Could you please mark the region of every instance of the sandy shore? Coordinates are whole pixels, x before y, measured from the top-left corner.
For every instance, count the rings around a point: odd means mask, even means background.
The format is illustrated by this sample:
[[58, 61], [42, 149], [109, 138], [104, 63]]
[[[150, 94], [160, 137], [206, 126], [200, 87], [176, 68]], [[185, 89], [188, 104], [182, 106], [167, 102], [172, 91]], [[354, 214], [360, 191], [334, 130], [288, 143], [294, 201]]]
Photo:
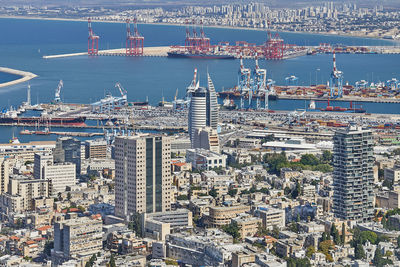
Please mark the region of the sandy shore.
[[4, 67], [0, 67], [0, 72], [8, 73], [21, 76], [21, 78], [11, 81], [3, 83], [0, 83], [0, 88], [13, 85], [24, 82], [28, 81], [38, 76], [32, 73], [18, 70], [17, 70]]
[[[362, 38], [382, 40], [391, 41], [396, 42], [396, 40], [392, 40], [386, 39], [380, 37], [372, 36], [363, 36], [351, 34], [339, 33], [319, 32], [319, 33], [303, 31], [298, 31], [276, 30], [271, 30], [274, 32], [280, 32], [300, 34], [320, 35], [325, 36], [338, 36], [347, 37]], [[61, 21], [87, 21], [87, 19], [80, 19], [58, 18], [35, 17], [23, 16], [5, 16], [0, 15], [0, 18], [24, 19], [40, 20]], [[268, 30], [264, 28], [258, 28], [242, 27], [234, 26], [212, 25], [204, 25], [205, 28], [221, 28], [226, 29], [245, 30], [264, 31]], [[177, 26], [186, 26], [186, 24], [161, 23], [145, 23], [141, 22], [140, 24], [154, 25]], [[95, 20], [92, 22], [113, 23], [118, 23], [125, 24], [125, 21]]]

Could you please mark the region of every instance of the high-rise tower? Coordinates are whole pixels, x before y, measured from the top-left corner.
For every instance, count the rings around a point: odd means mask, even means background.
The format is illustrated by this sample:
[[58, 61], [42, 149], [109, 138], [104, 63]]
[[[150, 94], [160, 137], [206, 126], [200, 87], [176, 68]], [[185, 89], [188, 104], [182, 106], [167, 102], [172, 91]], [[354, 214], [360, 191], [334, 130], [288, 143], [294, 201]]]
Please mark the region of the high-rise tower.
[[373, 139], [371, 130], [365, 130], [360, 127], [354, 126], [350, 126], [346, 129], [337, 131], [334, 136], [334, 146], [333, 163], [334, 167], [333, 178], [333, 186], [334, 190], [333, 201], [333, 211], [336, 217], [346, 220], [354, 220], [360, 222], [369, 221], [373, 216], [373, 185], [374, 181], [373, 172]]
[[115, 182], [115, 215], [129, 220], [132, 215], [136, 213], [143, 213], [162, 212], [170, 210], [171, 206], [171, 177], [170, 162], [171, 158], [170, 141], [169, 137], [154, 135], [140, 135], [136, 136], [123, 136], [115, 138], [115, 165], [116, 169]]
[[218, 122], [218, 105], [216, 92], [213, 83], [209, 74], [207, 74], [207, 88], [202, 87], [198, 87], [191, 95], [191, 100], [188, 119], [188, 123], [189, 133], [193, 149], [194, 148], [194, 144], [199, 143], [194, 141], [196, 131], [197, 131], [205, 127], [210, 127], [215, 130], [217, 130]]

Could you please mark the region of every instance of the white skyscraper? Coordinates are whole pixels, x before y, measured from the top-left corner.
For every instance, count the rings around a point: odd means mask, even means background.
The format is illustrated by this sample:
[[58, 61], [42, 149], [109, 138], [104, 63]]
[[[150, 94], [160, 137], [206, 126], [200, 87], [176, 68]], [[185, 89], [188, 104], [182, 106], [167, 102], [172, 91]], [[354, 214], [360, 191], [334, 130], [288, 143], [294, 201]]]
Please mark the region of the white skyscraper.
[[208, 88], [199, 87], [192, 93], [190, 106], [188, 119], [188, 123], [189, 133], [192, 145], [192, 148], [196, 148], [195, 145], [200, 142], [194, 141], [196, 131], [197, 131], [205, 127], [210, 127], [215, 130], [217, 130], [218, 122], [218, 106], [217, 97], [214, 86], [209, 74], [207, 74], [207, 80]]

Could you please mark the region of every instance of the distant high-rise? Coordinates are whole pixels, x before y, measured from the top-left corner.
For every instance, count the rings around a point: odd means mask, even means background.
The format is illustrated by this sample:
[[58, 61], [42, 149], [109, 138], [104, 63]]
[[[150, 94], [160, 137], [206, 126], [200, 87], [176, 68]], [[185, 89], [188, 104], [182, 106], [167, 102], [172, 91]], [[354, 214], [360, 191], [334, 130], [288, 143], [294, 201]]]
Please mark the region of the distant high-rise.
[[333, 163], [334, 167], [333, 178], [333, 187], [334, 191], [333, 200], [333, 211], [336, 217], [346, 220], [354, 220], [360, 222], [368, 221], [372, 219], [374, 210], [373, 203], [373, 185], [374, 181], [373, 168], [373, 139], [371, 130], [364, 130], [360, 127], [354, 126], [350, 126], [345, 130], [340, 130], [335, 133], [334, 138], [334, 146]]
[[218, 106], [217, 97], [213, 83], [209, 75], [207, 75], [208, 83], [207, 88], [199, 87], [192, 93], [188, 119], [188, 123], [189, 133], [193, 149], [195, 143], [199, 143], [194, 140], [196, 131], [208, 126], [215, 130], [217, 129], [218, 123]]
[[171, 155], [171, 148], [170, 139], [164, 136], [144, 135], [139, 136], [124, 136], [115, 138], [115, 165], [116, 169], [115, 182], [115, 215], [129, 220], [131, 215], [138, 213], [143, 213], [162, 212], [170, 210], [171, 206], [171, 171], [170, 167]]

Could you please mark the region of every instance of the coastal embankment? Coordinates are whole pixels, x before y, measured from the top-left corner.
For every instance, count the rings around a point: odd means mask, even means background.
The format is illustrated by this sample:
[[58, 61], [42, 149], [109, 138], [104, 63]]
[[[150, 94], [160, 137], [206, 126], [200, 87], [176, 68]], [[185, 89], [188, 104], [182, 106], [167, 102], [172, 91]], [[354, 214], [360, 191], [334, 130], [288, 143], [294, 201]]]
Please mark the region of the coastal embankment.
[[8, 73], [11, 74], [21, 76], [21, 78], [11, 81], [3, 83], [0, 83], [0, 88], [9, 86], [24, 82], [28, 81], [36, 77], [37, 77], [37, 75], [30, 72], [27, 72], [4, 67], [0, 67], [0, 72]]

